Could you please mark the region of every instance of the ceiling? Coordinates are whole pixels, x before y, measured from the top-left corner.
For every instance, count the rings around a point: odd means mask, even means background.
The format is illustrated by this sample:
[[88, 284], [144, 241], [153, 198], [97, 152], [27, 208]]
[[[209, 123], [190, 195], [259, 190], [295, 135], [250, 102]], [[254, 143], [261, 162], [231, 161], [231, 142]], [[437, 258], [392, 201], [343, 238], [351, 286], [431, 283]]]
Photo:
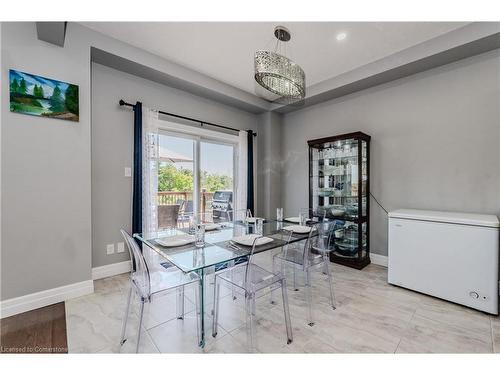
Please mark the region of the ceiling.
[[[253, 94], [255, 93], [255, 85], [253, 77], [253, 55], [256, 49], [274, 49], [275, 41], [273, 34], [274, 27], [279, 24], [287, 27], [292, 32], [292, 39], [287, 44], [287, 56], [302, 66], [306, 74], [307, 87], [374, 61], [468, 24], [463, 22], [279, 22], [272, 23], [264, 22], [99, 22], [82, 23], [95, 30], [236, 87]], [[336, 38], [339, 33], [346, 33], [345, 39], [340, 41]]]

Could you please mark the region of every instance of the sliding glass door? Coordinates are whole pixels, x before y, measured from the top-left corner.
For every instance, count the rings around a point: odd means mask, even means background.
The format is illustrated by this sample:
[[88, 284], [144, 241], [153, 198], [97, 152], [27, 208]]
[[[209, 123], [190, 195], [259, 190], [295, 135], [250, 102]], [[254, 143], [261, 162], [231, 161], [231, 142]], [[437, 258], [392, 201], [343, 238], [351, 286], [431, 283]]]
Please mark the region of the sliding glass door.
[[231, 210], [233, 206], [233, 201], [235, 181], [234, 175], [235, 155], [235, 146], [231, 144], [214, 141], [202, 140], [200, 143], [200, 212], [211, 213], [215, 218], [226, 217], [226, 211]]
[[[193, 212], [204, 213], [212, 213], [216, 216], [233, 207], [235, 184], [235, 165], [237, 158], [237, 144], [224, 139], [218, 139], [214, 136], [208, 137], [175, 131], [163, 130], [159, 134], [158, 198], [158, 225], [159, 229], [171, 227], [175, 225], [181, 226], [187, 224], [189, 214]], [[216, 195], [216, 203], [213, 199], [216, 192], [224, 192]]]
[[180, 216], [184, 214], [195, 210], [194, 203], [196, 200], [196, 177], [195, 160], [197, 141], [190, 137], [179, 134], [166, 132], [159, 135], [158, 197], [158, 228], [160, 229], [172, 227], [177, 225]]

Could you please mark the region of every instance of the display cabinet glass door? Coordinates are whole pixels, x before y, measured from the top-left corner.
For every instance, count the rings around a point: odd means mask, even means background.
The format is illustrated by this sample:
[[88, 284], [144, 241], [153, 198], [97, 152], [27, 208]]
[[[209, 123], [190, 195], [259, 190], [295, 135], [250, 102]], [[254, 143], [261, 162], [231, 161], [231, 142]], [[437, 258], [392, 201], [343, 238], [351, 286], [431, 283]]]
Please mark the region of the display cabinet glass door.
[[334, 251], [332, 255], [332, 260], [358, 268], [362, 268], [369, 263], [368, 246], [368, 220], [369, 204], [368, 200], [369, 188], [368, 182], [369, 164], [369, 141], [370, 137], [365, 134], [359, 132], [318, 140], [309, 141], [310, 151], [310, 208], [324, 214], [327, 219], [335, 220]]

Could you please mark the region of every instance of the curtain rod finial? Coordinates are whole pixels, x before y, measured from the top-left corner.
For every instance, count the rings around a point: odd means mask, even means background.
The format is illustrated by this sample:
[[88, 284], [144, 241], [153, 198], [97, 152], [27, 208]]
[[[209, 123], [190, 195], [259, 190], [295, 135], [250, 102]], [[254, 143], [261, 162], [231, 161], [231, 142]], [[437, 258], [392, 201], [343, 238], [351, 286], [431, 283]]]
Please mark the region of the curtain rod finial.
[[121, 106], [123, 106], [125, 103], [126, 102], [122, 99], [120, 99], [119, 104]]

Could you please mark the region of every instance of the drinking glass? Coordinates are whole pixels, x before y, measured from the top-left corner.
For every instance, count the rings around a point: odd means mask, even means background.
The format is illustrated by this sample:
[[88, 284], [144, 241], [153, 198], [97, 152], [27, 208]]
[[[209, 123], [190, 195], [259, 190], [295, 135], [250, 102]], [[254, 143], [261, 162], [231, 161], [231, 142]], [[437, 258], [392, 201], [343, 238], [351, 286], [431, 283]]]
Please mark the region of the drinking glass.
[[277, 231], [281, 231], [282, 230], [284, 225], [283, 221], [277, 221], [276, 224], [276, 229]]
[[245, 212], [245, 216], [244, 221], [248, 222], [249, 220], [247, 219], [252, 218], [252, 213], [250, 209], [247, 209]]
[[308, 215], [304, 212], [300, 212], [299, 215], [299, 221], [301, 226], [306, 226], [307, 221], [308, 217]]
[[276, 211], [276, 215], [277, 221], [283, 221], [283, 208], [277, 208]]
[[200, 223], [197, 223], [195, 227], [195, 246], [199, 248], [204, 247], [205, 243], [205, 225]]
[[188, 233], [191, 234], [195, 234], [196, 230], [197, 219], [195, 215], [190, 215], [189, 218], [189, 226]]
[[255, 222], [255, 233], [261, 236], [263, 235], [263, 221], [265, 221], [261, 218], [257, 218]]

